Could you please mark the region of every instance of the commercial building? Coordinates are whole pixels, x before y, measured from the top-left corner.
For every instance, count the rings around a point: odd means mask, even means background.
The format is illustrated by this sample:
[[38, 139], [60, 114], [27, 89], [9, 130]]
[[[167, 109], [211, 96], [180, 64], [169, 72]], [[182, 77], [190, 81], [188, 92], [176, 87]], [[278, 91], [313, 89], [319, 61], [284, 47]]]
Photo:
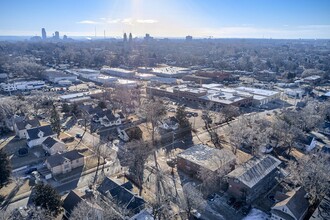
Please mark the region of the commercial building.
[[77, 76], [76, 76], [72, 74], [67, 74], [61, 71], [60, 71], [53, 69], [49, 69], [45, 71], [44, 70], [43, 74], [42, 74], [45, 79], [53, 83], [61, 84], [66, 83], [64, 84], [68, 84], [68, 81], [72, 83], [73, 82], [77, 81]]
[[45, 87], [45, 82], [43, 81], [37, 80], [39, 81], [25, 81], [10, 83], [1, 83], [0, 86], [1, 90], [7, 92], [15, 91], [20, 90], [22, 91], [27, 90], [31, 90], [40, 89]]
[[214, 173], [214, 175], [219, 175], [217, 174], [225, 175], [234, 169], [235, 161], [235, 155], [231, 151], [224, 149], [217, 149], [209, 147], [205, 145], [196, 145], [189, 148], [177, 155], [177, 167], [181, 170], [189, 174], [194, 176], [199, 179], [201, 173], [210, 172]]
[[251, 105], [254, 99], [254, 95], [249, 93], [237, 91], [238, 90], [227, 88], [205, 87], [204, 86], [200, 87], [195, 86], [195, 87], [184, 85], [180, 85], [178, 86], [168, 87], [164, 89], [156, 87], [147, 87], [147, 94], [151, 95], [167, 97], [175, 99], [183, 99], [191, 102], [198, 103], [205, 106], [209, 106], [215, 108], [220, 108], [228, 105], [239, 106], [244, 106]]
[[115, 86], [118, 87], [132, 88], [136, 88], [138, 84], [137, 81], [131, 80], [121, 79], [117, 79], [116, 83], [115, 81]]
[[179, 67], [169, 66], [162, 66], [164, 67], [160, 67], [152, 68], [152, 69], [150, 73], [160, 77], [177, 78], [181, 78], [192, 73], [192, 70], [188, 68]]
[[277, 91], [267, 90], [263, 89], [259, 89], [248, 87], [237, 87], [236, 90], [238, 91], [245, 92], [249, 93], [253, 95], [253, 101], [255, 105], [261, 105], [266, 104], [270, 102], [275, 100], [280, 99], [281, 93]]
[[199, 76], [193, 75], [186, 75], [188, 76], [184, 76], [182, 79], [185, 81], [190, 81], [201, 84], [205, 84], [212, 83], [212, 78], [208, 77]]
[[123, 78], [133, 78], [135, 76], [135, 72], [133, 71], [128, 70], [120, 68], [102, 68], [101, 71], [101, 73], [106, 74], [111, 76], [115, 76]]
[[42, 28], [42, 40], [46, 40], [47, 37], [45, 28]]
[[216, 82], [220, 82], [220, 83], [224, 81], [234, 80], [236, 77], [233, 76], [234, 72], [232, 71], [226, 71], [208, 70], [200, 70], [202, 71], [198, 71], [194, 74], [197, 76], [210, 78], [214, 81]]

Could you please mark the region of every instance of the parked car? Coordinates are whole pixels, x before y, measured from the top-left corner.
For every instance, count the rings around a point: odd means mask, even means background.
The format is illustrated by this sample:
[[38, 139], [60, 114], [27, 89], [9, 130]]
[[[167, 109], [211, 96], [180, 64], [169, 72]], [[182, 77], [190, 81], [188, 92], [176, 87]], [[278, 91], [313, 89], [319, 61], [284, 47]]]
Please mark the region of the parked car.
[[74, 136], [76, 136], [76, 138], [82, 138], [82, 134], [78, 133]]
[[201, 218], [201, 214], [195, 209], [193, 209], [193, 211], [192, 209], [190, 213], [197, 219], [200, 219]]
[[26, 175], [30, 174], [35, 171], [37, 171], [37, 168], [32, 168], [28, 169], [25, 173]]

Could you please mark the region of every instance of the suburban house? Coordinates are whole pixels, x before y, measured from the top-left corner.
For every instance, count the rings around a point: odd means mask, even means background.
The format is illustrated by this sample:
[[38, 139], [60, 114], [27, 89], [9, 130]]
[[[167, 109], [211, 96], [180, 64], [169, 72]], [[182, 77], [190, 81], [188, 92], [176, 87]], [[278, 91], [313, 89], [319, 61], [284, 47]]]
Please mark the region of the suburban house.
[[15, 127], [15, 123], [20, 122], [25, 120], [27, 118], [23, 115], [16, 115], [16, 114], [10, 117], [11, 118], [6, 118], [4, 121], [5, 126], [10, 130], [13, 131], [15, 130], [14, 125]]
[[27, 129], [35, 128], [40, 126], [40, 122], [36, 119], [30, 119], [32, 120], [17, 121], [14, 125], [14, 129], [16, 133], [16, 134], [20, 139], [25, 138], [26, 138], [26, 133]]
[[35, 128], [27, 129], [26, 134], [27, 141], [27, 145], [31, 148], [38, 145], [41, 145], [43, 141], [47, 139], [49, 137], [55, 137], [56, 135], [53, 131], [50, 125], [46, 125], [44, 126], [37, 127]]
[[123, 114], [117, 114], [119, 113], [113, 114], [111, 110], [106, 110], [94, 114], [92, 118], [92, 119], [94, 122], [98, 122], [102, 125], [106, 127], [109, 127], [115, 125], [119, 125], [123, 122], [125, 118], [124, 118]]
[[46, 138], [42, 143], [42, 146], [45, 151], [51, 155], [55, 155], [54, 154], [63, 152], [67, 149], [66, 148], [65, 144], [51, 137]]
[[88, 206], [91, 207], [91, 211], [85, 219], [102, 220], [103, 218], [103, 210], [97, 203], [93, 202], [91, 202], [90, 198], [91, 196], [84, 194], [77, 190], [73, 190], [68, 193], [68, 194], [63, 201], [64, 216], [68, 219], [69, 219], [75, 207], [80, 203], [84, 203]]
[[161, 128], [165, 130], [177, 130], [179, 126], [179, 121], [173, 116], [171, 117], [170, 117], [164, 120], [163, 121], [160, 126], [160, 128]]
[[80, 154], [78, 150], [73, 150], [61, 154], [57, 153], [51, 156], [46, 159], [46, 164], [47, 168], [51, 171], [52, 175], [64, 174], [69, 172], [73, 169], [84, 166], [84, 155]]
[[218, 175], [220, 174], [225, 175], [234, 169], [235, 164], [236, 160], [235, 161], [235, 156], [231, 151], [224, 149], [218, 149], [209, 147], [205, 145], [199, 144], [200, 145], [195, 145], [189, 148], [177, 155], [177, 167], [181, 170], [200, 179], [200, 173], [211, 172]]
[[271, 208], [271, 220], [302, 220], [306, 214], [308, 210], [309, 204], [308, 200], [306, 197], [306, 191], [301, 187], [300, 187], [295, 190], [286, 193], [281, 195], [275, 196], [275, 201], [279, 197], [279, 201]]
[[238, 199], [243, 200], [249, 203], [256, 199], [260, 195], [268, 190], [275, 185], [277, 181], [275, 178], [279, 176], [278, 167], [282, 162], [270, 155], [267, 155], [260, 158], [255, 157], [251, 159], [244, 164], [241, 165], [227, 175], [229, 186], [227, 193]]
[[112, 180], [107, 177], [106, 177], [100, 185], [97, 190], [101, 193], [101, 197], [105, 200], [109, 200], [118, 204], [119, 204], [129, 211], [133, 214], [135, 214], [139, 213], [143, 210], [145, 209], [145, 204], [146, 202], [140, 197], [136, 195], [135, 195], [130, 191], [133, 187], [131, 183], [130, 182], [122, 183], [124, 184], [119, 184]]
[[313, 214], [309, 219], [310, 220], [325, 220], [330, 219], [330, 198], [329, 196], [325, 196], [322, 200], [318, 206], [315, 210]]
[[135, 127], [131, 127], [121, 130], [118, 126], [117, 130], [118, 134], [118, 137], [124, 141], [128, 141], [133, 139], [138, 140], [140, 140], [142, 137], [143, 132], [142, 131], [139, 126], [133, 126]]

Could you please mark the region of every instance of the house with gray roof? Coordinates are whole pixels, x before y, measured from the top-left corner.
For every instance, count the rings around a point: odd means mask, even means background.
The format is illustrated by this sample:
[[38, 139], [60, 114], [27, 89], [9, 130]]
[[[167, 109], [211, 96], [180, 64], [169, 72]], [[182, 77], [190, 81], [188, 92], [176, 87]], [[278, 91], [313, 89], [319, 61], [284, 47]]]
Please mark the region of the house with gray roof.
[[278, 167], [281, 163], [281, 161], [270, 155], [259, 157], [255, 157], [251, 159], [245, 163], [241, 165], [227, 175], [229, 187], [227, 192], [232, 196], [238, 199], [245, 201], [249, 203], [253, 201], [263, 193], [265, 192], [275, 185], [276, 185], [277, 181], [276, 177], [279, 177]]
[[14, 125], [14, 129], [16, 133], [16, 134], [20, 139], [25, 138], [26, 138], [26, 133], [27, 129], [35, 128], [40, 126], [40, 124], [39, 120], [35, 119], [33, 119], [29, 120], [17, 121]]
[[132, 183], [128, 182], [127, 182], [123, 184], [119, 184], [112, 180], [107, 177], [106, 177], [100, 185], [97, 190], [101, 193], [102, 198], [106, 201], [107, 200], [109, 200], [116, 203], [121, 206], [130, 211], [130, 213], [135, 214], [139, 213], [143, 210], [145, 209], [145, 205], [146, 203], [143, 198], [140, 197], [134, 194], [129, 190], [133, 188]]
[[103, 218], [103, 210], [97, 203], [93, 202], [84, 194], [77, 190], [73, 190], [68, 193], [68, 194], [63, 201], [64, 216], [68, 219], [69, 219], [71, 215], [74, 210], [80, 203], [84, 203], [89, 207], [91, 208], [87, 219], [100, 220], [104, 219]]
[[66, 148], [65, 144], [57, 140], [52, 137], [48, 137], [42, 142], [42, 146], [45, 151], [51, 155], [53, 155], [60, 152], [63, 152], [67, 149]]
[[287, 220], [303, 220], [308, 210], [309, 204], [308, 200], [306, 197], [306, 191], [301, 187], [297, 188], [297, 189], [290, 191], [285, 194], [281, 196], [283, 198], [277, 202], [271, 209], [271, 220], [280, 220], [278, 219]]
[[69, 172], [73, 169], [84, 166], [84, 155], [83, 155], [77, 150], [73, 150], [61, 154], [57, 153], [51, 156], [46, 159], [46, 164], [47, 168], [51, 171], [52, 175], [64, 174]]
[[55, 137], [56, 135], [53, 131], [50, 125], [46, 125], [44, 126], [37, 127], [35, 128], [27, 129], [26, 134], [27, 141], [27, 145], [31, 148], [38, 145], [41, 145], [43, 141], [47, 139], [49, 137]]
[[201, 144], [195, 145], [189, 148], [177, 155], [177, 167], [184, 172], [199, 178], [199, 173], [211, 172], [217, 175], [221, 174], [224, 175], [233, 170], [235, 165], [236, 159], [234, 154], [230, 151], [226, 149], [218, 149], [214, 148]]

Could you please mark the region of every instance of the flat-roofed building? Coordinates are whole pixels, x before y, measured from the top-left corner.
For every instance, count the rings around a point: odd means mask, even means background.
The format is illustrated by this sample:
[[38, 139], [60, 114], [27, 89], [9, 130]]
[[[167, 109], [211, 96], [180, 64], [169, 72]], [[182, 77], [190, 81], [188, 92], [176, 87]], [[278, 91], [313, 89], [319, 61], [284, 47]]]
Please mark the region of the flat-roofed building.
[[135, 72], [133, 71], [128, 70], [120, 68], [102, 68], [101, 71], [101, 73], [109, 75], [114, 76], [125, 78], [133, 78], [135, 76]]
[[43, 88], [46, 86], [44, 81], [39, 80], [37, 81], [24, 81], [9, 83], [1, 83], [0, 86], [1, 90], [5, 91], [6, 92], [21, 90], [21, 91], [28, 90], [34, 90]]
[[212, 78], [208, 77], [199, 76], [193, 75], [187, 75], [182, 78], [185, 81], [190, 81], [201, 84], [207, 84], [212, 82]]
[[166, 66], [161, 66], [163, 67], [158, 67], [152, 68], [151, 73], [157, 76], [163, 77], [176, 78], [180, 78], [184, 76], [188, 75], [192, 73], [191, 69], [182, 67]]
[[47, 69], [49, 70], [45, 70], [42, 74], [44, 78], [48, 81], [53, 82], [51, 83], [56, 83], [60, 84], [62, 80], [63, 81], [68, 81], [75, 82], [77, 80], [77, 76], [76, 76], [72, 74], [67, 74], [62, 71], [60, 71], [53, 69]]
[[220, 108], [229, 105], [238, 106], [247, 106], [251, 104], [252, 102], [252, 97], [254, 96], [244, 95], [244, 96], [237, 93], [233, 93], [218, 91], [214, 91], [216, 92], [211, 92], [204, 96], [200, 97], [201, 100], [204, 100], [203, 105], [208, 105], [213, 104], [211, 105], [215, 108]]
[[205, 145], [199, 144], [200, 145], [195, 145], [189, 148], [177, 155], [177, 167], [184, 172], [194, 176], [197, 178], [200, 178], [200, 173], [211, 172], [215, 174], [215, 175], [220, 174], [225, 175], [234, 169], [235, 163], [236, 162], [235, 155], [230, 151], [226, 149], [218, 149], [209, 147]]
[[235, 90], [249, 93], [253, 95], [253, 100], [255, 105], [263, 105], [280, 98], [281, 94], [281, 92], [270, 90], [260, 89], [248, 87], [237, 87]]

